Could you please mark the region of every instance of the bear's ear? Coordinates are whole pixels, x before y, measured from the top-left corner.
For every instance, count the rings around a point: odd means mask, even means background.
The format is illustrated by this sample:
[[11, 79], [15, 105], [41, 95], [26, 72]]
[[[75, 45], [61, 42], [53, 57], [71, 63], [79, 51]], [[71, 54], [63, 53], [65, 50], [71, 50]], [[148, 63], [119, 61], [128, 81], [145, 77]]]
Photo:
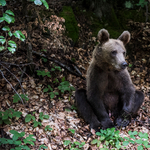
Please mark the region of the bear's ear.
[[107, 30], [103, 29], [101, 29], [98, 33], [98, 40], [99, 40], [101, 44], [103, 44], [109, 40], [109, 34]]
[[124, 31], [119, 37], [118, 39], [122, 41], [125, 46], [130, 40], [130, 33], [128, 31]]

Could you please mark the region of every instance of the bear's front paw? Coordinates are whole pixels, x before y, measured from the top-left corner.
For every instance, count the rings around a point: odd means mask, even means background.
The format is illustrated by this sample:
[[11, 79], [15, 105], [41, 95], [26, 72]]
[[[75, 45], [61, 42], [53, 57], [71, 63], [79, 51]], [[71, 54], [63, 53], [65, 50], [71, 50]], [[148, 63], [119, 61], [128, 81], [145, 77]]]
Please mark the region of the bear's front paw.
[[101, 121], [102, 128], [105, 129], [114, 127], [114, 126], [113, 122], [109, 119], [110, 120], [106, 119], [108, 120]]
[[130, 119], [128, 118], [118, 117], [116, 120], [116, 122], [117, 126], [121, 127], [125, 127], [130, 123]]

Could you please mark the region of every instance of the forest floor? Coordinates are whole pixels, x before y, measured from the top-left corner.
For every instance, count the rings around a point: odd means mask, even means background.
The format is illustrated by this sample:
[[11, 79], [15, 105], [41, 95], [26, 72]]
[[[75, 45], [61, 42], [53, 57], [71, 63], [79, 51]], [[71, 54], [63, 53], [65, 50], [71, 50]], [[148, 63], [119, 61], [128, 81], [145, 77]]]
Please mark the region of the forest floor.
[[[74, 45], [72, 44], [71, 39], [64, 35], [65, 32], [64, 19], [56, 15], [61, 9], [60, 5], [56, 3], [56, 9], [52, 8], [55, 6], [50, 5], [50, 11], [54, 15], [49, 16], [45, 13], [42, 19], [39, 14], [40, 10], [44, 9], [44, 7], [38, 7], [33, 4], [29, 4], [28, 8], [35, 18], [26, 23], [26, 19], [22, 17], [20, 4], [15, 10], [13, 5], [8, 5], [8, 9], [14, 11], [16, 19], [15, 24], [8, 26], [13, 30], [21, 30], [26, 37], [29, 31], [30, 39], [27, 40], [26, 45], [18, 40], [12, 39], [17, 43], [18, 49], [13, 55], [9, 52], [0, 52], [0, 69], [3, 73], [0, 77], [0, 111], [4, 111], [7, 109], [12, 108], [16, 111], [22, 112], [22, 118], [12, 119], [11, 124], [5, 125], [6, 124], [0, 125], [1, 132], [0, 137], [9, 138], [13, 137], [9, 130], [15, 130], [19, 132], [25, 132], [25, 138], [30, 134], [33, 134], [36, 140], [33, 145], [26, 144], [32, 149], [37, 150], [42, 144], [48, 147], [49, 150], [59, 150], [75, 148], [87, 150], [97, 150], [103, 147], [104, 143], [100, 143], [99, 147], [95, 144], [91, 144], [92, 141], [99, 138], [89, 126], [78, 114], [75, 105], [74, 91], [71, 91], [71, 86], [78, 88], [85, 88], [85, 82], [86, 72], [92, 57], [92, 51], [96, 45], [97, 37], [92, 37], [92, 32], [88, 26], [87, 19], [83, 16], [76, 16], [80, 33], [78, 42]], [[121, 137], [129, 137], [128, 131], [134, 131], [146, 133], [150, 136], [150, 76], [150, 41], [148, 37], [150, 36], [150, 23], [139, 23], [131, 21], [127, 24], [130, 26], [131, 37], [131, 41], [127, 47], [127, 52], [129, 49], [129, 54], [126, 59], [129, 65], [128, 69], [132, 80], [136, 88], [143, 91], [145, 95], [144, 101], [137, 115], [126, 128], [119, 129]], [[29, 99], [24, 106], [21, 102], [13, 103], [14, 92], [10, 84], [16, 89], [19, 94], [27, 94]], [[31, 74], [28, 62], [26, 51], [28, 48], [27, 43], [32, 43], [33, 55], [33, 65], [34, 70]], [[70, 92], [63, 92], [58, 88], [64, 80], [69, 81], [69, 88]], [[26, 122], [25, 117], [28, 113], [35, 117], [36, 121], [41, 122], [37, 127], [34, 127], [33, 120]], [[129, 145], [121, 149], [132, 149], [136, 150], [139, 144], [135, 143], [135, 144], [130, 143]], [[13, 146], [3, 144], [0, 147], [1, 150], [8, 150], [15, 147]], [[44, 114], [49, 115], [49, 119], [44, 119], [41, 121], [39, 115], [42, 111]], [[45, 131], [46, 125], [50, 125], [49, 131]], [[64, 140], [72, 142], [65, 146]], [[49, 92], [58, 92], [59, 95], [54, 95]], [[17, 85], [19, 79], [21, 82], [21, 86]], [[68, 66], [70, 71], [66, 70], [66, 66]], [[42, 52], [46, 57], [40, 55]], [[65, 64], [65, 68], [62, 68], [63, 64]], [[41, 71], [39, 76], [37, 71]], [[81, 144], [81, 148], [79, 148], [79, 143]], [[82, 147], [82, 142], [85, 142]], [[48, 29], [49, 33], [46, 32]], [[8, 83], [6, 79], [10, 82]], [[61, 66], [61, 69], [58, 66]]]

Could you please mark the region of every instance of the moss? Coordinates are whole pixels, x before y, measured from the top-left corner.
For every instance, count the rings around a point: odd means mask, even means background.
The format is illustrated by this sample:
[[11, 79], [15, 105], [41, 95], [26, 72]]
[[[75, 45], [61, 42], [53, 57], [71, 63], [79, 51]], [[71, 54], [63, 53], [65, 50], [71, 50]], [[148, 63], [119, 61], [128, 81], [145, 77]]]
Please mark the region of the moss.
[[62, 12], [60, 12], [59, 16], [63, 17], [65, 20], [65, 24], [67, 32], [67, 36], [71, 38], [72, 38], [72, 40], [76, 43], [79, 37], [79, 30], [78, 28], [76, 19], [72, 9], [70, 6], [63, 6], [63, 8]]
[[[88, 20], [89, 18], [91, 22], [91, 26], [90, 27], [92, 31], [93, 35], [93, 36], [97, 36], [99, 30], [103, 28], [107, 29], [109, 31], [111, 39], [112, 38], [118, 38], [123, 31], [126, 30], [130, 30], [128, 26], [127, 25], [129, 20], [137, 21], [141, 22], [145, 21], [144, 11], [142, 10], [141, 9], [139, 13], [137, 10], [130, 10], [128, 9], [120, 10], [116, 13], [113, 8], [112, 11], [111, 15], [110, 13], [111, 16], [109, 20], [102, 18], [102, 20], [99, 20], [94, 13], [90, 12], [90, 11], [85, 14]], [[89, 17], [90, 16], [92, 17]]]
[[123, 9], [124, 10], [119, 10], [117, 13], [117, 14], [119, 21], [119, 23], [120, 21], [123, 28], [129, 28], [126, 26], [128, 21], [131, 20], [135, 21], [136, 22], [145, 22], [145, 14], [144, 16], [145, 11], [141, 9], [139, 12], [139, 10], [135, 10]]
[[[103, 28], [107, 29], [109, 31], [110, 35], [111, 38], [115, 38], [119, 37], [121, 33], [123, 30], [121, 26], [120, 27], [118, 20], [117, 23], [118, 21], [118, 23], [117, 27], [115, 22], [117, 21], [110, 21], [109, 22], [108, 24], [108, 20], [105, 20], [101, 21], [97, 18], [99, 17], [94, 16], [96, 15], [91, 12], [87, 12], [86, 16], [87, 15], [88, 16], [92, 16], [89, 18], [91, 22], [91, 26], [90, 27], [92, 31], [93, 35], [93, 36], [97, 37], [98, 31]], [[117, 18], [115, 19], [117, 20]]]

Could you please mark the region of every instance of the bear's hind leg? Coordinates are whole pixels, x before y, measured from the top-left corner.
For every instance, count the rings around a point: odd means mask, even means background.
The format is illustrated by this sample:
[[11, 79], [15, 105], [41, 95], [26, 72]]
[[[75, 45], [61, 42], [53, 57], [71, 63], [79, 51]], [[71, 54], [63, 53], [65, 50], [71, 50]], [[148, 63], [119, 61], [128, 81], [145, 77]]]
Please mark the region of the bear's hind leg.
[[78, 89], [75, 93], [75, 97], [77, 105], [78, 111], [82, 117], [83, 117], [86, 122], [90, 124], [90, 128], [92, 128], [96, 130], [97, 131], [98, 131], [98, 127], [100, 127], [100, 123], [97, 118], [97, 117], [93, 111], [92, 107], [90, 105], [87, 100], [86, 91], [85, 89]]

